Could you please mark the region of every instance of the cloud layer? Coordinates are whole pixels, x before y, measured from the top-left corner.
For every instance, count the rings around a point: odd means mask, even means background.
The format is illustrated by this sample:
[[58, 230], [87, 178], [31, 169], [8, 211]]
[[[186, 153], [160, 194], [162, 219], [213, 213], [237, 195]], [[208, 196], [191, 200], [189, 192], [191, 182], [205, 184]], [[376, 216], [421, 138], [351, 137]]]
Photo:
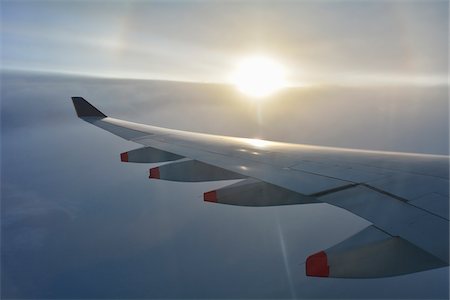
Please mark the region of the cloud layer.
[[270, 297], [275, 298], [306, 297], [379, 298], [386, 297], [425, 298], [448, 297], [448, 268], [399, 277], [364, 281], [305, 278], [303, 262], [308, 255], [337, 243], [366, 226], [367, 222], [338, 209], [325, 204], [257, 209], [208, 204], [201, 200], [202, 193], [225, 183], [185, 184], [147, 180], [148, 165], [120, 163], [119, 153], [139, 146], [115, 137], [76, 118], [70, 99], [72, 95], [85, 96], [108, 114], [121, 118], [175, 128], [241, 136], [260, 136], [277, 140], [354, 147], [446, 153], [448, 141], [445, 113], [448, 107], [440, 89], [409, 91], [385, 90], [376, 94], [369, 91], [341, 89], [318, 91], [292, 90], [265, 103], [257, 115], [257, 105], [242, 98], [227, 86], [190, 84], [169, 82], [113, 80], [16, 73], [3, 73], [2, 78], [2, 218], [2, 297], [9, 298], [220, 298]]

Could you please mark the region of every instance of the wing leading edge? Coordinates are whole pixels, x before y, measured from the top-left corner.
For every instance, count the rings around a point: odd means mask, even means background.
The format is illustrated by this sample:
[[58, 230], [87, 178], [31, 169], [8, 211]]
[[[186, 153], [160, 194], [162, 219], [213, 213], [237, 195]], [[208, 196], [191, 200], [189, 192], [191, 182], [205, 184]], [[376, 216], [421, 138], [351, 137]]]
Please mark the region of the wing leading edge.
[[206, 192], [203, 199], [207, 202], [246, 206], [264, 206], [317, 203], [321, 202], [340, 207], [368, 220], [373, 224], [342, 243], [308, 257], [306, 264], [307, 276], [354, 278], [371, 278], [393, 276], [447, 266], [449, 262], [449, 220], [448, 216], [449, 194], [449, 156], [442, 156], [355, 150], [291, 144], [189, 132], [134, 123], [108, 117], [81, 97], [71, 97], [78, 117], [94, 125], [121, 137], [140, 144], [145, 147], [120, 154], [123, 162], [170, 162], [161, 167], [150, 169], [150, 178], [188, 182], [231, 179], [247, 179], [216, 191]]

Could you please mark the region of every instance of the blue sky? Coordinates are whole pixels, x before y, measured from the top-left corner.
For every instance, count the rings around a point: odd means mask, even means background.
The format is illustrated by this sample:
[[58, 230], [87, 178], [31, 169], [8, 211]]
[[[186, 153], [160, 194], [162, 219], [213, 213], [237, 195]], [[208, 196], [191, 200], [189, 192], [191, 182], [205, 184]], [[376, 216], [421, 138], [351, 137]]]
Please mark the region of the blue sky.
[[[365, 149], [445, 154], [449, 154], [448, 51], [448, 1], [290, 1], [244, 2], [198, 1], [194, 2], [118, 1], [2, 1], [1, 117], [1, 282], [3, 298], [347, 298], [448, 298], [448, 268], [389, 278], [361, 280], [306, 278], [303, 263], [308, 255], [336, 244], [367, 226], [367, 222], [345, 211], [323, 204], [256, 209], [204, 204], [201, 194], [225, 183], [187, 184], [148, 180], [148, 169], [153, 165], [120, 163], [119, 153], [139, 147], [79, 120], [70, 101], [70, 96], [84, 96], [110, 116], [170, 128], [298, 143]], [[263, 52], [285, 65], [292, 85], [310, 83], [318, 86], [285, 89], [261, 103], [254, 102], [231, 86], [224, 85], [240, 57]], [[125, 78], [189, 81], [130, 80]], [[219, 84], [201, 84], [195, 82], [214, 82]]]

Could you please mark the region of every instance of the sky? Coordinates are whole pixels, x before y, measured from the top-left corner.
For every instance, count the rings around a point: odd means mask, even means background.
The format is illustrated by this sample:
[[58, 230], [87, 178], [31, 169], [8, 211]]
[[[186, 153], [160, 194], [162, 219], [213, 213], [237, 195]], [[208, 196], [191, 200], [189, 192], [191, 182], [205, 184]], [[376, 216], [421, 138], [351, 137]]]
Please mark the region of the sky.
[[441, 85], [448, 83], [448, 1], [384, 1], [115, 1], [111, 2], [95, 1], [2, 1], [2, 68], [78, 73], [114, 77], [157, 79], [228, 83], [230, 74], [242, 57], [259, 53], [272, 57], [287, 67], [289, 83], [293, 85], [318, 84], [372, 85], [393, 84]]
[[[183, 2], [136, 2], [2, 1], [1, 115], [1, 298], [331, 298], [335, 299], [388, 298], [449, 298], [449, 268], [389, 278], [362, 280], [309, 278], [304, 275], [304, 261], [308, 255], [332, 246], [366, 227], [368, 222], [347, 212], [325, 204], [262, 208], [237, 207], [204, 203], [202, 193], [229, 183], [225, 182], [190, 184], [148, 180], [148, 169], [154, 165], [120, 163], [119, 153], [139, 147], [81, 121], [76, 117], [70, 96], [83, 96], [107, 114], [115, 117], [169, 128], [297, 143], [364, 149], [444, 154], [449, 154], [448, 52], [448, 1], [386, 1], [348, 2], [344, 1], [228, 2], [211, 1]], [[228, 84], [228, 77], [240, 57], [263, 52], [286, 66], [291, 86], [257, 103]]]

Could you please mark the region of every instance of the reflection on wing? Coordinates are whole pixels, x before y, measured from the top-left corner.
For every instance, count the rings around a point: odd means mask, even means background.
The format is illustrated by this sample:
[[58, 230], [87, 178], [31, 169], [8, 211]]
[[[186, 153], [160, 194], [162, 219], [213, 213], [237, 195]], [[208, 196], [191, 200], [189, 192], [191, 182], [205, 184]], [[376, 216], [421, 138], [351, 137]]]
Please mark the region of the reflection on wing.
[[448, 216], [449, 194], [449, 157], [443, 156], [355, 150], [282, 143], [188, 132], [134, 123], [108, 117], [81, 97], [72, 97], [78, 116], [88, 122], [123, 138], [140, 144], [146, 147], [121, 154], [121, 160], [131, 162], [170, 162], [159, 167], [150, 169], [150, 178], [189, 182], [247, 178], [242, 181], [214, 191], [205, 192], [204, 201], [243, 206], [266, 206], [323, 202], [340, 207], [370, 221], [373, 225], [334, 247], [319, 252], [307, 258], [306, 271], [308, 276], [366, 278], [393, 276], [447, 266], [449, 262], [449, 220]]

